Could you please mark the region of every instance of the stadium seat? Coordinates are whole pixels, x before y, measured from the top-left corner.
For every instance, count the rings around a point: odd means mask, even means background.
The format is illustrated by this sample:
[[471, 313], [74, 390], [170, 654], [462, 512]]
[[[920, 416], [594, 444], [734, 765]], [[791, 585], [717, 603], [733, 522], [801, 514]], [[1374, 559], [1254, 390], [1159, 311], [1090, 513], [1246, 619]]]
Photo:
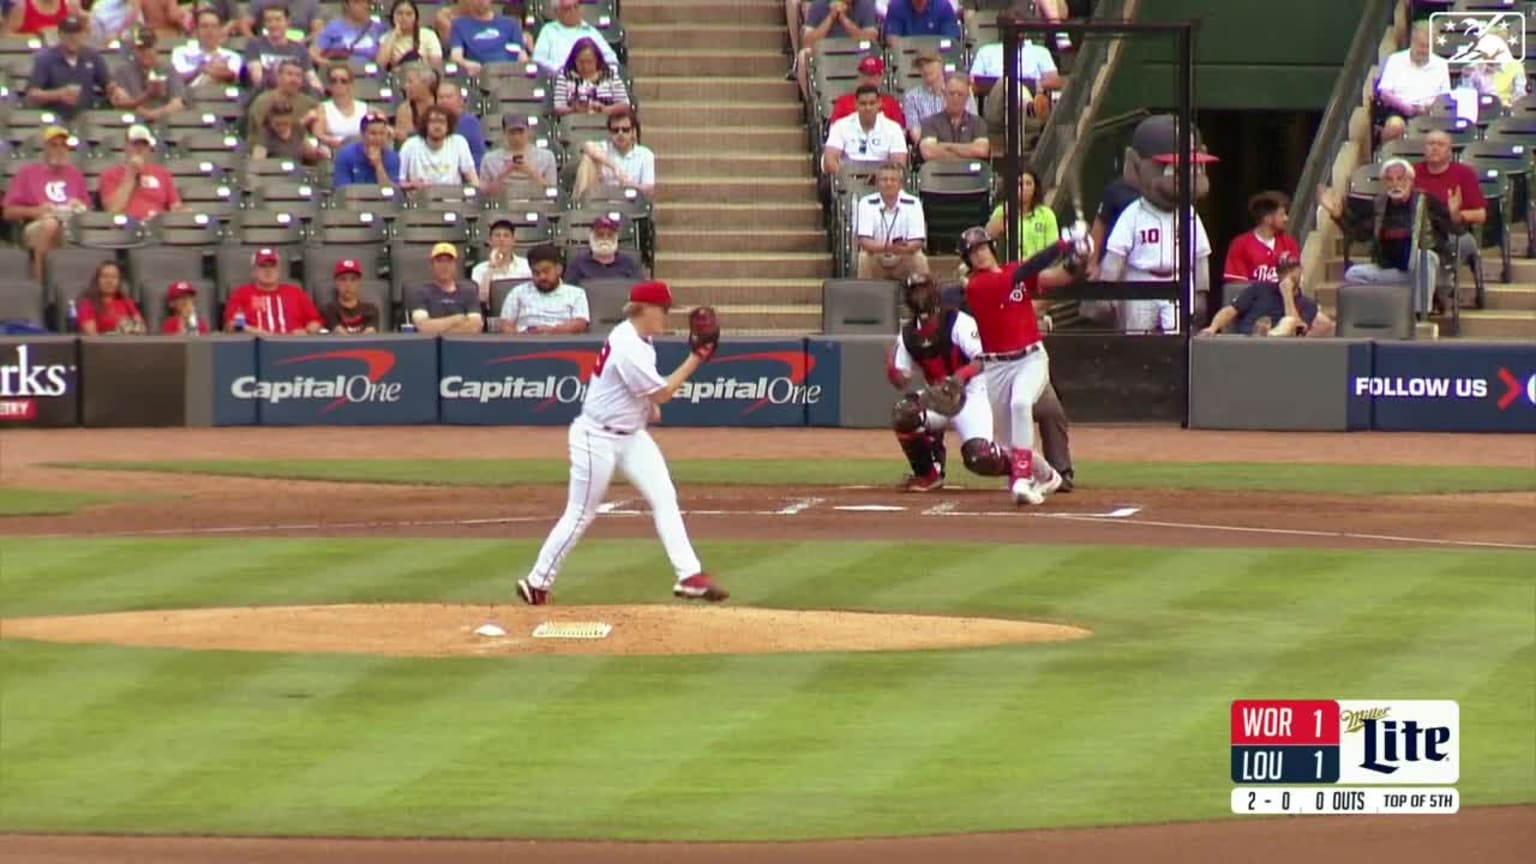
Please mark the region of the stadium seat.
[[898, 285], [894, 280], [834, 279], [823, 282], [822, 332], [830, 334], [888, 334], [899, 330]]
[[1407, 126], [1407, 135], [1419, 137], [1430, 131], [1444, 131], [1451, 137], [1454, 147], [1463, 147], [1481, 137], [1479, 127], [1472, 121], [1453, 116], [1418, 115], [1410, 119]]
[[599, 279], [586, 281], [581, 287], [587, 294], [590, 315], [590, 333], [603, 336], [625, 320], [624, 308], [628, 301], [630, 290], [636, 284], [633, 280]]
[[1407, 284], [1354, 284], [1346, 283], [1339, 286], [1337, 298], [1338, 336], [1345, 338], [1414, 339], [1414, 302], [1412, 292]]
[[251, 187], [253, 192], [252, 207], [291, 212], [312, 220], [321, 208], [322, 195], [313, 183], [306, 179], [291, 179], [284, 177], [262, 176], [259, 182], [252, 182]]
[[918, 172], [917, 183], [918, 196], [922, 203], [928, 231], [928, 250], [930, 254], [948, 253], [950, 238], [956, 237], [968, 227], [985, 223], [990, 213], [991, 203], [992, 170], [988, 162], [981, 160], [927, 161]]
[[225, 179], [205, 180], [189, 179], [185, 180], [177, 179], [178, 190], [185, 206], [191, 211], [213, 217], [225, 223], [233, 219], [242, 206], [243, 198], [237, 186]]
[[385, 270], [388, 236], [388, 226], [384, 219], [366, 210], [331, 210], [321, 210], [313, 226], [303, 262], [304, 283], [318, 292], [318, 286], [331, 284], [334, 263], [347, 258], [357, 260], [363, 268], [363, 280], [368, 281], [381, 279]]
[[24, 263], [20, 269], [10, 269], [0, 275], [0, 323], [11, 322], [26, 322], [44, 327], [47, 317], [47, 306], [44, 287], [24, 275], [28, 271]]
[[430, 186], [409, 193], [407, 197], [408, 206], [435, 211], [453, 211], [472, 221], [481, 208], [480, 201], [481, 196], [477, 187], [464, 185]]
[[168, 313], [166, 296], [171, 283], [178, 281], [187, 281], [197, 290], [194, 302], [198, 317], [207, 324], [209, 331], [219, 331], [221, 323], [216, 314], [215, 284], [207, 278], [176, 275], [171, 279], [135, 277], [140, 299], [140, 307], [148, 332], [157, 334]]
[[365, 209], [383, 217], [386, 221], [392, 219], [404, 206], [404, 194], [397, 187], [372, 184], [348, 184], [331, 190], [332, 207], [339, 208]]
[[75, 245], [99, 249], [125, 249], [145, 245], [148, 241], [148, 232], [142, 223], [128, 216], [97, 211], [74, 213], [66, 227], [67, 241]]
[[75, 297], [87, 287], [98, 264], [107, 261], [118, 261], [116, 250], [73, 246], [65, 246], [49, 251], [46, 256], [44, 269], [46, 301], [64, 306], [64, 301]]
[[[1531, 146], [1517, 141], [1501, 140], [1485, 140], [1469, 145], [1461, 154], [1461, 161], [1471, 164], [1499, 168], [1510, 183], [1511, 197], [1506, 221], [1511, 224], [1524, 223], [1527, 227], [1528, 234], [1536, 229], [1536, 223], [1531, 214], [1533, 202], [1530, 192], [1530, 181], [1533, 164], [1533, 150]], [[1528, 246], [1527, 257], [1536, 257], [1536, 242], [1531, 242]], [[1531, 240], [1536, 241], [1536, 237], [1527, 237]]]

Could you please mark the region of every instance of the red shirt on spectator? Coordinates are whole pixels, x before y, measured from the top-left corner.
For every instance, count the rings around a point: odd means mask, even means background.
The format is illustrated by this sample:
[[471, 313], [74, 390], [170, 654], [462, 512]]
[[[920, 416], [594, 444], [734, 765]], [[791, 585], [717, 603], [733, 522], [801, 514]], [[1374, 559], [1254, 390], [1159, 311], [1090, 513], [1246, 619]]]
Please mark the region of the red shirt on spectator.
[[1450, 191], [1459, 187], [1461, 196], [1460, 210], [1482, 209], [1486, 207], [1486, 200], [1481, 190], [1476, 172], [1467, 165], [1456, 162], [1449, 162], [1444, 171], [1437, 174], [1432, 172], [1427, 164], [1422, 161], [1414, 165], [1414, 187], [1448, 204]]
[[[169, 211], [181, 203], [173, 178], [164, 167], [150, 163], [140, 168], [138, 184], [129, 197], [124, 213], [134, 219], [145, 220], [161, 212]], [[109, 200], [123, 181], [127, 169], [125, 165], [119, 164], [107, 169], [100, 177], [100, 196], [103, 202]]]
[[1040, 294], [1038, 274], [1030, 277], [1015, 291], [1012, 280], [1020, 262], [1009, 262], [999, 270], [978, 271], [971, 274], [965, 286], [965, 296], [972, 315], [975, 319], [984, 352], [988, 354], [1009, 353], [1027, 348], [1041, 341], [1032, 299]]
[[279, 284], [273, 291], [263, 290], [251, 282], [234, 289], [226, 304], [224, 314], [225, 327], [232, 324], [237, 313], [244, 311], [247, 326], [275, 334], [298, 333], [306, 331], [312, 322], [318, 327], [321, 323], [318, 311], [309, 295], [297, 285]]
[[1253, 229], [1240, 235], [1231, 242], [1227, 254], [1222, 278], [1224, 282], [1278, 282], [1277, 265], [1279, 256], [1287, 254], [1300, 259], [1300, 250], [1296, 240], [1287, 233], [1276, 234], [1270, 243], [1266, 243]]
[[[856, 113], [856, 93], [847, 93], [835, 99], [829, 123]], [[904, 112], [899, 101], [895, 97], [881, 92], [882, 113], [902, 127], [906, 127]]]
[[[160, 330], [161, 334], [175, 335], [182, 334], [184, 331], [182, 325], [183, 319], [179, 316], [173, 315], [163, 319]], [[205, 319], [199, 318], [197, 329], [199, 333], [206, 334], [209, 332]]]
[[83, 326], [86, 322], [95, 322], [98, 333], [104, 334], [116, 331], [120, 322], [124, 320], [132, 320], [140, 317], [139, 309], [131, 298], [120, 294], [107, 299], [102, 308], [98, 309], [93, 301], [87, 298], [82, 298], [77, 301], [76, 308], [79, 324]]

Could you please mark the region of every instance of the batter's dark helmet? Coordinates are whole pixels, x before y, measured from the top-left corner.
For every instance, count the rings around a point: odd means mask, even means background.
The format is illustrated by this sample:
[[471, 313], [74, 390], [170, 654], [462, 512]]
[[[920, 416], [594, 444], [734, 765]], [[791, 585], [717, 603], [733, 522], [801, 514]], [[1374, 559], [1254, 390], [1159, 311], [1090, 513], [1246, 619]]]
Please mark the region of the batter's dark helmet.
[[993, 239], [988, 235], [984, 227], [975, 226], [965, 230], [960, 237], [957, 247], [957, 253], [963, 262], [969, 266], [971, 262], [969, 256], [971, 251], [983, 245], [992, 245], [995, 255], [995, 247]]

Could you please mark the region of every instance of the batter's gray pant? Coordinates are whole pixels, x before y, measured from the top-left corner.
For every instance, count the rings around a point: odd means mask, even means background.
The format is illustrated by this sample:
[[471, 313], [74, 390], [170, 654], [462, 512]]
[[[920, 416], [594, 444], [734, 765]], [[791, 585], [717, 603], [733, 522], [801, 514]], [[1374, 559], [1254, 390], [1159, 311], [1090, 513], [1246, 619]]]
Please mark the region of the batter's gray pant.
[[1060, 473], [1071, 472], [1073, 468], [1070, 449], [1068, 419], [1053, 385], [1048, 382], [1044, 392], [1034, 406], [1034, 418], [1039, 427], [1041, 450], [1048, 463]]

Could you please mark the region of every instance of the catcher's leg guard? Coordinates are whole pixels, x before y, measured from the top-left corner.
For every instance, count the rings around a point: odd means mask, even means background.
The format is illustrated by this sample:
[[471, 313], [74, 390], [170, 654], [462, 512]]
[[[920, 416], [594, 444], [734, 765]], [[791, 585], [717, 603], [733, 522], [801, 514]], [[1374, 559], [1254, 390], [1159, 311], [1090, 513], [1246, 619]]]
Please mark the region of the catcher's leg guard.
[[1005, 450], [995, 443], [979, 438], [973, 438], [962, 443], [962, 457], [967, 470], [981, 476], [998, 477], [1010, 475], [1010, 459]]
[[935, 461], [936, 452], [942, 460], [942, 440], [935, 446], [934, 436], [926, 429], [925, 412], [915, 395], [907, 395], [893, 404], [891, 417], [893, 430], [902, 449], [912, 467], [914, 476], [926, 477], [934, 473], [936, 468]]

